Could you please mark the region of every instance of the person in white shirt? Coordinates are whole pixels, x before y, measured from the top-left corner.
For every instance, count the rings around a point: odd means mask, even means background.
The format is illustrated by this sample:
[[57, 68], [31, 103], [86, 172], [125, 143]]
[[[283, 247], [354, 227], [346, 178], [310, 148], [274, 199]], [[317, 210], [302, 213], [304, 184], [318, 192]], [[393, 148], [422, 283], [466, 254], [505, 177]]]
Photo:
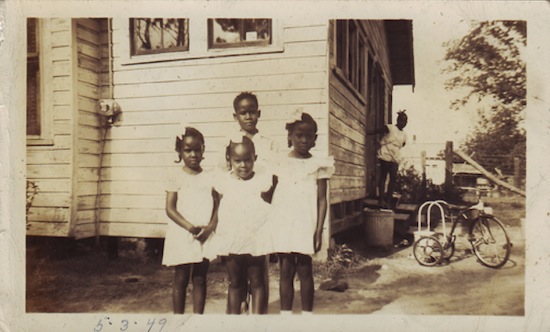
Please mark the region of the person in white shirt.
[[[380, 140], [377, 155], [380, 167], [380, 176], [378, 185], [379, 193], [379, 205], [383, 208], [388, 208], [394, 192], [398, 168], [403, 159], [401, 155], [401, 149], [405, 146], [407, 138], [406, 133], [402, 130], [407, 124], [408, 118], [404, 110], [398, 112], [397, 122], [396, 125], [389, 124], [380, 129], [373, 132], [369, 132], [366, 134], [384, 134]], [[385, 190], [385, 185], [389, 174], [389, 182], [387, 190]]]
[[239, 133], [251, 139], [255, 145], [258, 158], [257, 165], [263, 168], [267, 167], [271, 161], [273, 154], [277, 152], [277, 146], [273, 140], [259, 133], [257, 126], [258, 121], [261, 115], [257, 98], [252, 92], [243, 92], [236, 96], [233, 103], [234, 111], [233, 117], [238, 123], [240, 128]]
[[[272, 172], [271, 167], [275, 155], [277, 154], [278, 148], [277, 144], [271, 139], [259, 133], [257, 126], [258, 121], [261, 115], [261, 111], [259, 108], [259, 103], [256, 95], [250, 92], [242, 92], [234, 98], [233, 105], [234, 110], [233, 117], [239, 126], [238, 133], [232, 133], [231, 138], [237, 136], [244, 136], [250, 139], [254, 144], [257, 157], [254, 168], [256, 172], [260, 174], [268, 174]], [[269, 262], [267, 257], [264, 264], [264, 283], [266, 287], [266, 296], [262, 298], [263, 302], [261, 312], [267, 311], [269, 292], [269, 281], [268, 272]], [[243, 288], [242, 294], [243, 306], [243, 311], [248, 311], [249, 302], [249, 289]], [[272, 189], [263, 196], [264, 200], [269, 204], [273, 193]], [[272, 175], [272, 188], [276, 188], [276, 177]], [[224, 160], [229, 167], [229, 160], [224, 159]]]

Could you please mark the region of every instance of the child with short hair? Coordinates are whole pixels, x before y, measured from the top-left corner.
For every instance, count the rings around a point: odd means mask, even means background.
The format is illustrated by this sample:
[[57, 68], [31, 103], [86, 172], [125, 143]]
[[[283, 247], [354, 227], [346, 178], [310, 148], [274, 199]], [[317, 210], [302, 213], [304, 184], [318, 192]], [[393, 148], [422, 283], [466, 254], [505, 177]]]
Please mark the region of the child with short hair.
[[[261, 112], [257, 96], [253, 92], [243, 91], [234, 98], [233, 105], [234, 112], [233, 115], [234, 120], [239, 124], [239, 128], [238, 135], [243, 135], [251, 139], [254, 144], [256, 153], [258, 157], [255, 163], [255, 170], [269, 172], [270, 166], [273, 162], [274, 157], [278, 150], [277, 144], [270, 138], [259, 133], [257, 126], [259, 120], [261, 116]], [[265, 307], [267, 307], [269, 292], [269, 278], [268, 274], [269, 262], [266, 257], [265, 268], [264, 283], [266, 287]], [[244, 312], [248, 310], [249, 294], [246, 289], [243, 289], [242, 299]], [[264, 198], [267, 202], [271, 201], [272, 192], [264, 193]], [[274, 188], [276, 185], [276, 179], [272, 178]]]
[[311, 255], [319, 251], [321, 247], [323, 226], [328, 207], [327, 196], [328, 180], [334, 172], [334, 161], [332, 157], [321, 157], [312, 155], [310, 151], [315, 145], [317, 134], [317, 124], [311, 116], [298, 109], [287, 123], [286, 128], [288, 132], [288, 145], [293, 148], [280, 163], [277, 171], [278, 183], [273, 198], [272, 204], [271, 225], [275, 226], [272, 232], [273, 252], [279, 253], [280, 269], [280, 302], [282, 314], [290, 313], [292, 309], [294, 293], [294, 277], [297, 272], [299, 277], [302, 308], [302, 313], [311, 313], [313, 308], [314, 290]]
[[231, 140], [226, 148], [226, 157], [231, 170], [221, 175], [217, 180], [214, 189], [221, 195], [218, 216], [219, 221], [217, 225], [216, 236], [212, 243], [212, 255], [224, 256], [229, 280], [227, 313], [232, 314], [241, 314], [242, 293], [249, 281], [252, 297], [252, 313], [263, 314], [267, 313], [265, 285], [264, 281], [265, 259], [270, 247], [266, 243], [267, 233], [265, 229], [269, 204], [262, 199], [261, 195], [272, 187], [272, 174], [255, 172], [254, 168], [256, 157], [254, 143], [246, 135]]
[[178, 163], [183, 160], [184, 166], [171, 174], [166, 187], [166, 213], [170, 219], [166, 234], [162, 264], [169, 266], [175, 266], [175, 273], [173, 287], [173, 310], [175, 314], [183, 314], [185, 310], [186, 294], [187, 287], [191, 275], [193, 286], [193, 312], [201, 315], [204, 311], [206, 294], [206, 276], [210, 262], [204, 258], [203, 247], [207, 246], [217, 221], [215, 213], [217, 202], [217, 198], [213, 190], [212, 176], [203, 170], [200, 165], [205, 147], [203, 135], [193, 127], [186, 127], [181, 139], [176, 136], [176, 150], [179, 158]]
[[257, 126], [261, 113], [259, 106], [258, 100], [256, 95], [250, 92], [242, 92], [236, 96], [233, 102], [233, 106], [234, 110], [233, 117], [239, 124], [239, 134], [246, 136], [254, 143], [258, 159], [257, 164], [254, 166], [259, 170], [258, 166], [264, 168], [269, 165], [274, 153], [278, 150], [275, 142], [269, 138], [259, 133]]

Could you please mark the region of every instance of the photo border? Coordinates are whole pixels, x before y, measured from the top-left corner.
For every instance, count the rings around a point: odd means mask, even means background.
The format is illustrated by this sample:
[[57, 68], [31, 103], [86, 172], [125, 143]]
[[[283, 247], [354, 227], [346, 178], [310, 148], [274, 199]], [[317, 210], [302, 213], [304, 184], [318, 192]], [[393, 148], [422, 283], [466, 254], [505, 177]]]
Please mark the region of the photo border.
[[[442, 1], [438, 2], [418, 1], [260, 1], [229, 2], [225, 1], [165, 1], [159, 6], [160, 1], [0, 1], [0, 64], [0, 253], [0, 297], [0, 331], [60, 331], [93, 330], [99, 320], [107, 318], [114, 323], [125, 319], [141, 323], [142, 331], [147, 331], [146, 320], [168, 318], [164, 331], [173, 331], [178, 329], [207, 331], [222, 327], [226, 330], [257, 331], [260, 325], [263, 331], [294, 330], [340, 331], [345, 330], [440, 330], [449, 331], [480, 330], [516, 331], [521, 330], [549, 330], [550, 296], [550, 260], [549, 177], [547, 146], [550, 141], [549, 106], [550, 49], [547, 35], [550, 30], [550, 8], [545, 1]], [[116, 314], [106, 313], [80, 314], [25, 314], [25, 236], [23, 199], [25, 190], [25, 154], [24, 113], [16, 111], [25, 103], [25, 81], [22, 75], [25, 57], [23, 25], [27, 17], [119, 17], [147, 15], [154, 17], [170, 16], [177, 10], [191, 10], [204, 17], [227, 16], [238, 11], [240, 17], [258, 15], [276, 18], [286, 16], [285, 8], [292, 7], [292, 15], [319, 15], [326, 18], [395, 19], [399, 18], [419, 20], [436, 15], [462, 15], [464, 19], [477, 20], [500, 19], [526, 20], [528, 25], [527, 90], [527, 185], [525, 234], [526, 238], [525, 317], [479, 316], [449, 316], [389, 315], [315, 315], [309, 318], [297, 316], [287, 317], [283, 320], [278, 315], [235, 317], [220, 315], [192, 316]], [[114, 324], [102, 331], [120, 331]]]

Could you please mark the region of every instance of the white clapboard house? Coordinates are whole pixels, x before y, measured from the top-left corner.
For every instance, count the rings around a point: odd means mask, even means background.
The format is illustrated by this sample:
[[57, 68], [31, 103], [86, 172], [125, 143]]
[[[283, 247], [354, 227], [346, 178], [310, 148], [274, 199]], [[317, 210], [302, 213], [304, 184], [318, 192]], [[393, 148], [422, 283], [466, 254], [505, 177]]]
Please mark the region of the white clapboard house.
[[[175, 136], [182, 133], [182, 124], [189, 124], [201, 130], [206, 138], [205, 166], [215, 165], [223, 138], [235, 128], [232, 103], [235, 96], [243, 90], [257, 94], [262, 114], [258, 127], [263, 134], [273, 137], [283, 149], [287, 146], [284, 124], [289, 112], [299, 107], [314, 116], [319, 126], [319, 135], [314, 153], [333, 156], [336, 161], [336, 172], [330, 183], [330, 215], [326, 234], [333, 235], [361, 222], [361, 214], [364, 198], [375, 194], [376, 160], [373, 136], [366, 136], [364, 132], [391, 122], [393, 85], [414, 85], [412, 20], [325, 20], [302, 22], [298, 20], [277, 18], [237, 19], [195, 18], [191, 15], [184, 18], [28, 18], [27, 99], [27, 179], [37, 187], [27, 218], [28, 235], [82, 238], [94, 236], [164, 237], [166, 223], [164, 181], [169, 167], [178, 167], [174, 145]], [[100, 99], [113, 99], [123, 111], [120, 126], [106, 126], [98, 110]]]

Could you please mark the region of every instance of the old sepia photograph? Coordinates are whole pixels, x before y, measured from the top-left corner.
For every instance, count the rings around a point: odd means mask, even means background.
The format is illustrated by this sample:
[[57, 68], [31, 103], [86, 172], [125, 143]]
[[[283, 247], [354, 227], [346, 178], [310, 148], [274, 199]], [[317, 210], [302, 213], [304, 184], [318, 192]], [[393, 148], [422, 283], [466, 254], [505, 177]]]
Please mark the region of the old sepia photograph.
[[431, 319], [439, 327], [445, 321], [485, 319], [501, 324], [509, 320], [519, 327], [529, 314], [529, 233], [534, 199], [529, 164], [538, 162], [529, 154], [540, 129], [530, 129], [528, 98], [542, 98], [544, 87], [527, 88], [533, 52], [529, 41], [541, 32], [523, 15], [469, 15], [459, 10], [441, 10], [441, 15], [366, 14], [355, 13], [307, 15], [265, 10], [207, 10], [177, 2], [172, 10], [126, 10], [129, 2], [121, 2], [116, 12], [101, 15], [69, 10], [43, 14], [29, 8], [19, 17], [19, 42], [27, 57], [18, 60], [22, 103], [9, 112], [23, 112], [21, 134], [21, 178], [25, 200], [20, 249], [23, 314], [40, 321], [69, 314], [87, 314], [81, 330], [106, 331], [184, 331], [187, 320], [215, 328], [230, 314], [258, 322], [299, 322], [292, 330], [309, 330], [307, 322], [321, 323], [329, 317], [352, 323], [377, 321], [376, 329], [383, 328], [384, 317], [404, 317], [413, 322], [414, 330], [427, 330]]

